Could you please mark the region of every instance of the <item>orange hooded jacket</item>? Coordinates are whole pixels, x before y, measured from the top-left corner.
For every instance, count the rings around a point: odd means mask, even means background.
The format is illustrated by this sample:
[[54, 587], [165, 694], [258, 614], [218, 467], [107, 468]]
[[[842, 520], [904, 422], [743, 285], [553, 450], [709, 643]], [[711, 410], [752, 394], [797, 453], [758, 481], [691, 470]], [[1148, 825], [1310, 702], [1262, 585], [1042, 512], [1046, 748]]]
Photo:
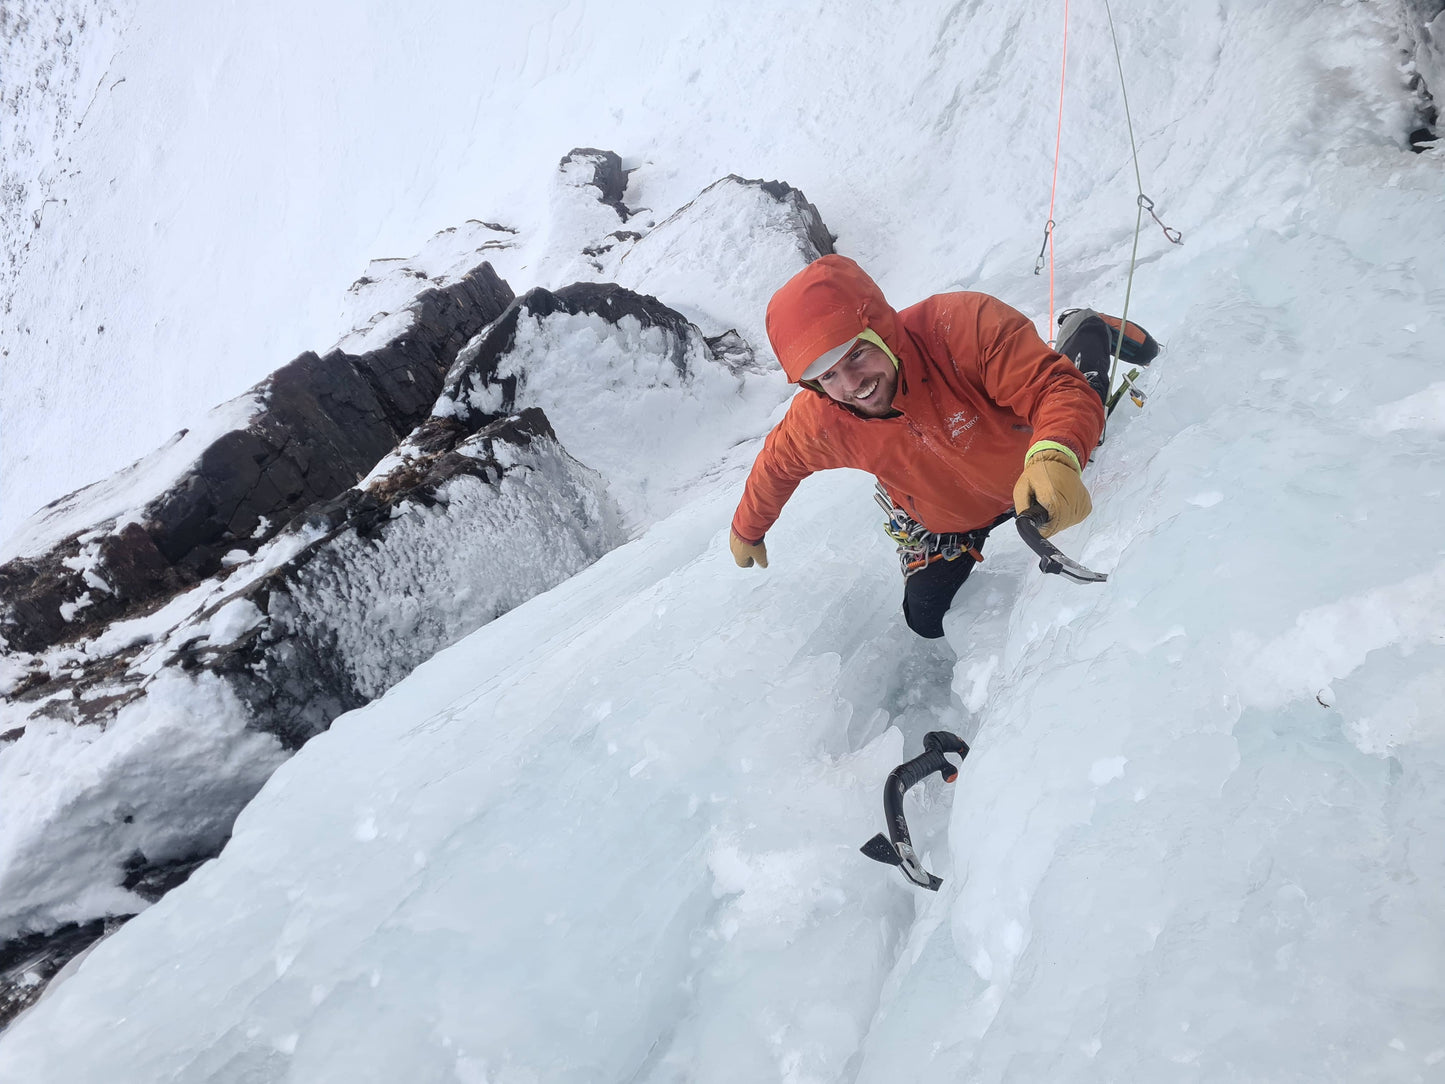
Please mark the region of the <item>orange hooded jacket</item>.
[[1057, 441], [1074, 451], [1082, 465], [1099, 440], [1105, 417], [1101, 399], [1071, 362], [1048, 347], [1021, 313], [985, 293], [961, 292], [936, 295], [897, 313], [889, 306], [877, 285], [850, 259], [830, 254], [815, 261], [788, 281], [771, 299], [766, 320], [769, 339], [790, 381], [797, 383], [809, 363], [869, 327], [886, 343], [899, 362], [899, 380], [891, 417], [865, 418], [805, 383], [757, 457], [731, 526], [750, 545], [761, 541], [800, 482], [814, 471], [850, 466], [874, 474], [897, 504], [933, 533], [966, 532], [989, 525], [1013, 507], [1012, 492], [1030, 446], [1041, 440]]

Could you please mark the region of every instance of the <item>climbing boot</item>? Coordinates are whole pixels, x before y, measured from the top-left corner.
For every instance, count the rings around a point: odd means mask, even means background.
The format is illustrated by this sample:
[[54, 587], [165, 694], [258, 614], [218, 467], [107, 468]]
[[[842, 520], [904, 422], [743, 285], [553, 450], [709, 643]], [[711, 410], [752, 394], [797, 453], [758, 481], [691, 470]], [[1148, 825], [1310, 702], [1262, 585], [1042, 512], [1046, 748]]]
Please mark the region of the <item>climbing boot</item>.
[[1156, 340], [1141, 326], [1131, 321], [1127, 323], [1117, 317], [1096, 312], [1090, 309], [1069, 309], [1063, 311], [1058, 318], [1059, 330], [1058, 342], [1062, 344], [1072, 328], [1077, 328], [1089, 316], [1098, 316], [1108, 328], [1109, 340], [1109, 353], [1111, 357], [1117, 352], [1122, 362], [1136, 366], [1148, 366], [1159, 353], [1160, 347]]
[[1107, 403], [1110, 365], [1112, 357], [1110, 329], [1104, 318], [1091, 308], [1069, 309], [1060, 316], [1056, 350], [1072, 361], [1099, 395], [1102, 402]]

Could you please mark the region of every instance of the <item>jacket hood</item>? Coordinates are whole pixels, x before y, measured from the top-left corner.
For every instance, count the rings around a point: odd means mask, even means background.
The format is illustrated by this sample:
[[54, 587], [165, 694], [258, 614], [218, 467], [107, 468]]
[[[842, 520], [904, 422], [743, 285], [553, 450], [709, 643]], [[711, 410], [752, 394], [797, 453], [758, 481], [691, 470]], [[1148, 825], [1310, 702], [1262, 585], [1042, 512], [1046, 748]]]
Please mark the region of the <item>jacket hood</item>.
[[861, 331], [872, 328], [898, 357], [900, 345], [896, 314], [875, 282], [850, 258], [828, 254], [809, 264], [774, 294], [767, 308], [766, 329], [774, 351], [791, 383], [799, 383], [806, 368], [824, 353], [855, 338]]

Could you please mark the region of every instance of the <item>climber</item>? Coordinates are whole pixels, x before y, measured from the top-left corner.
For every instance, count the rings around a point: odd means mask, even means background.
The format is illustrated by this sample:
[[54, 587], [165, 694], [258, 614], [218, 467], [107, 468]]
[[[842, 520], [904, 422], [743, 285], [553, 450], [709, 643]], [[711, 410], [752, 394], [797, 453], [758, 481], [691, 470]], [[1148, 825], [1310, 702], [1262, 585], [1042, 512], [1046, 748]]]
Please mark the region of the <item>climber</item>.
[[1110, 358], [1110, 326], [1088, 308], [1065, 314], [1057, 351], [1047, 346], [1024, 315], [989, 295], [973, 292], [941, 293], [896, 313], [864, 270], [848, 258], [828, 254], [797, 273], [770, 299], [766, 319], [768, 337], [790, 381], [802, 386], [755, 461], [731, 525], [730, 548], [739, 567], [768, 566], [764, 537], [801, 481], [815, 471], [849, 466], [874, 474], [905, 569], [904, 617], [910, 628], [925, 639], [943, 636], [942, 618], [976, 562], [988, 531], [1036, 503], [1048, 513], [1046, 536], [1081, 522], [1093, 507], [1080, 475], [1103, 430]]

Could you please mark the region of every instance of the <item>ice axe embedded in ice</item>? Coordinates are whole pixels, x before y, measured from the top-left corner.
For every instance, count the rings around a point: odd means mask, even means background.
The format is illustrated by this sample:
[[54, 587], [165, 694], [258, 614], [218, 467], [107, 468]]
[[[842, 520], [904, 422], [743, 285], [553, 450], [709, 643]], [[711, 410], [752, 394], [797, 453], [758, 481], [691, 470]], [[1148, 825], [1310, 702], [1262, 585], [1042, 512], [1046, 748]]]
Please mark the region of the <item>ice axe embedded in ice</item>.
[[903, 808], [903, 799], [907, 790], [936, 770], [946, 782], [953, 783], [959, 770], [943, 755], [948, 752], [956, 753], [960, 758], [966, 757], [969, 747], [962, 739], [949, 732], [935, 731], [924, 735], [924, 753], [893, 769], [885, 783], [884, 806], [888, 835], [877, 834], [860, 848], [864, 855], [877, 861], [899, 867], [907, 880], [922, 888], [937, 891], [943, 880], [922, 867], [913, 849]]
[[1040, 569], [1046, 573], [1057, 573], [1075, 582], [1084, 583], [1106, 582], [1108, 578], [1107, 574], [1093, 571], [1075, 562], [1042, 537], [1040, 529], [1048, 523], [1048, 513], [1042, 506], [1035, 504], [1016, 517], [1016, 527], [1021, 538], [1040, 558]]

